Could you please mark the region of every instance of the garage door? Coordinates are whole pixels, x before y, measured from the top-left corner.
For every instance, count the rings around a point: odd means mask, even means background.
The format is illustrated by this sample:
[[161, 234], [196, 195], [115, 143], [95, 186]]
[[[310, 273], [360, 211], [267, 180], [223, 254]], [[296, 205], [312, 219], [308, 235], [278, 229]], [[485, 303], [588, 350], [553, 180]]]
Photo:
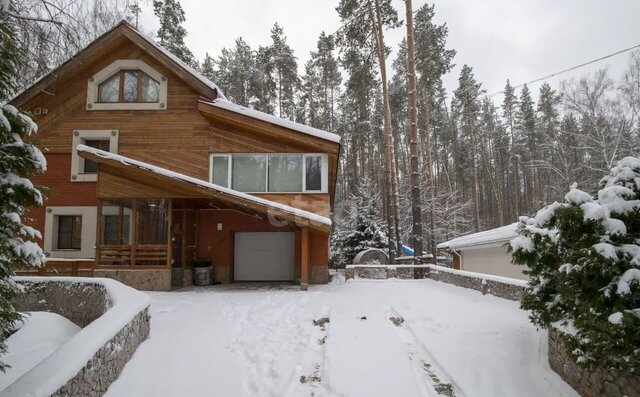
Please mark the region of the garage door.
[[236, 232], [235, 236], [234, 253], [234, 281], [284, 281], [293, 280], [294, 269], [295, 241], [295, 233], [291, 232]]

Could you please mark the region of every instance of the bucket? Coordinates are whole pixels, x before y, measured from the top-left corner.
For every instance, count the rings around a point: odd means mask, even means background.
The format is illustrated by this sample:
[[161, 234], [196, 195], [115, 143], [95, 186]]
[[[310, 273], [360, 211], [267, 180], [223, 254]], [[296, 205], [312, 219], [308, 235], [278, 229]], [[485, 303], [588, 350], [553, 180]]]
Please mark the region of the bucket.
[[195, 262], [193, 268], [193, 284], [197, 286], [204, 286], [212, 284], [212, 270], [213, 268], [210, 262]]

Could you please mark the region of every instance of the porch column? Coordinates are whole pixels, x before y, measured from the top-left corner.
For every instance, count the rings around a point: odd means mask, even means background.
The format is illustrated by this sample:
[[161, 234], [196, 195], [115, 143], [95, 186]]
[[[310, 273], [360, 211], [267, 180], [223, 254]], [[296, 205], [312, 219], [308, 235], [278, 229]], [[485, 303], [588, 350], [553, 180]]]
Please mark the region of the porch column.
[[301, 290], [305, 291], [308, 289], [309, 279], [310, 253], [309, 236], [309, 231], [308, 227], [303, 227], [301, 230]]

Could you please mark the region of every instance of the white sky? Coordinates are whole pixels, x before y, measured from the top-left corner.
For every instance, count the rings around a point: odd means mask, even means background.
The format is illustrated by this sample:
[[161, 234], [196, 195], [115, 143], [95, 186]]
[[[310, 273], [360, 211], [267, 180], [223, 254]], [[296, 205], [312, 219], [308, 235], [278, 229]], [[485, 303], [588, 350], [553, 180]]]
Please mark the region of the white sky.
[[[500, 91], [508, 78], [516, 85], [583, 63], [640, 43], [640, 0], [435, 0], [436, 23], [446, 22], [449, 28], [449, 47], [458, 50], [455, 59], [456, 67], [445, 78], [445, 86], [449, 92], [455, 89], [460, 68], [465, 63], [473, 67], [477, 79], [488, 93]], [[223, 47], [233, 47], [235, 38], [242, 36], [254, 49], [270, 42], [270, 29], [276, 21], [282, 26], [298, 58], [300, 70], [308, 59], [310, 50], [315, 50], [318, 36], [322, 30], [331, 34], [341, 25], [336, 10], [337, 0], [180, 0], [186, 14], [187, 44], [199, 60], [207, 52], [216, 58]], [[554, 87], [563, 79], [581, 75], [599, 68], [609, 67], [612, 77], [619, 78], [625, 69], [629, 56], [628, 52], [549, 80]], [[157, 30], [157, 21], [153, 15], [151, 0], [142, 0], [143, 12], [141, 24], [144, 31], [151, 32]], [[406, 33], [405, 26], [385, 33], [385, 41], [395, 49]], [[391, 0], [403, 20], [405, 12], [403, 0]], [[425, 0], [414, 0], [414, 11], [424, 4]], [[529, 87], [536, 93], [541, 83]], [[392, 52], [388, 63], [397, 56]]]

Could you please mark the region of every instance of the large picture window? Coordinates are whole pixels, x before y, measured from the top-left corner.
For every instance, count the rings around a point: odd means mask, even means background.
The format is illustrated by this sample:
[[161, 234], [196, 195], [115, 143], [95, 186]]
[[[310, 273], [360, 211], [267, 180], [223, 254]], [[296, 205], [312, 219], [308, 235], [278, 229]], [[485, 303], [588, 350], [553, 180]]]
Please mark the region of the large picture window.
[[325, 154], [212, 154], [210, 164], [210, 181], [215, 184], [242, 192], [253, 193], [327, 193], [327, 160]]

